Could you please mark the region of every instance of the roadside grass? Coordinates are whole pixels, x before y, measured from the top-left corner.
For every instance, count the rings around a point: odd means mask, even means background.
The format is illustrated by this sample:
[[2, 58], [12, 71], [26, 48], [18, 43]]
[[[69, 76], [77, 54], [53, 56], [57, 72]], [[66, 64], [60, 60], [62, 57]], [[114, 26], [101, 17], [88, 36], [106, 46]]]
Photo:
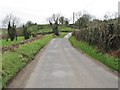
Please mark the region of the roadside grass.
[[2, 89], [2, 53], [0, 53], [0, 90]]
[[24, 66], [26, 61], [28, 61], [28, 59], [27, 58], [23, 59], [25, 58], [21, 58], [21, 55], [15, 52], [9, 52], [4, 54], [3, 53], [2, 66], [2, 86], [6, 86], [5, 85], [9, 79], [10, 80], [14, 75], [15, 77], [15, 75], [18, 71], [19, 70]]
[[2, 44], [2, 46], [9, 46], [14, 44], [18, 44], [20, 41], [24, 40], [24, 37], [20, 36], [22, 37], [18, 37], [17, 40], [16, 42], [16, 40], [12, 41], [8, 40], [10, 41], [6, 41], [5, 39], [0, 40], [0, 42], [2, 42], [0, 45]]
[[18, 53], [22, 54], [24, 56], [32, 59], [34, 55], [36, 55], [39, 50], [45, 46], [43, 45], [45, 45], [50, 41], [53, 36], [51, 35], [47, 35], [45, 36], [40, 40], [33, 41], [32, 43], [25, 44], [20, 46], [16, 51]]
[[101, 62], [106, 65], [113, 70], [120, 71], [120, 66], [119, 68], [120, 63], [120, 59], [118, 58], [113, 57], [106, 54], [100, 53], [101, 52], [97, 53], [99, 52], [92, 46], [88, 45], [88, 43], [81, 41], [75, 40], [77, 39], [73, 36], [69, 39], [71, 43], [74, 47], [75, 47], [81, 50], [91, 57], [95, 59], [100, 61]]
[[37, 40], [30, 43], [25, 44], [20, 46], [15, 52], [8, 52], [2, 55], [2, 87], [5, 87], [9, 81], [10, 80], [25, 66], [27, 65], [27, 63], [34, 59], [34, 56], [38, 53], [40, 49], [44, 47], [53, 37], [52, 35], [46, 35], [41, 39]]

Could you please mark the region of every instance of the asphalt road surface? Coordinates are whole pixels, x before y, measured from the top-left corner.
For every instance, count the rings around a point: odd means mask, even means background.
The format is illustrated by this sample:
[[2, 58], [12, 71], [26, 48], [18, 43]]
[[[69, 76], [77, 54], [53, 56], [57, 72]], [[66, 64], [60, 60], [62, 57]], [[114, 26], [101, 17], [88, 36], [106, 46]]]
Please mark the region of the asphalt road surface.
[[25, 86], [25, 88], [117, 88], [118, 86], [118, 77], [112, 73], [107, 70], [106, 69], [106, 68], [99, 64], [94, 61], [96, 60], [93, 60], [77, 50], [71, 46], [68, 40], [64, 38], [65, 39], [56, 38], [51, 41], [43, 53], [35, 67], [35, 68], [30, 77], [28, 81]]

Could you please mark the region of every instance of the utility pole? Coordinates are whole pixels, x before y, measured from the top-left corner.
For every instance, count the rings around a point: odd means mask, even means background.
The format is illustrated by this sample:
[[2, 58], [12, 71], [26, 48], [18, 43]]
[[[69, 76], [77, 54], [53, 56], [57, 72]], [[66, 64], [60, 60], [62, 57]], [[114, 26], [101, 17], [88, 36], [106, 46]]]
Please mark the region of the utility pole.
[[120, 17], [120, 0], [118, 3], [118, 17]]
[[118, 3], [118, 22], [120, 25], [120, 0]]
[[75, 17], [75, 13], [73, 11], [73, 29], [74, 27]]

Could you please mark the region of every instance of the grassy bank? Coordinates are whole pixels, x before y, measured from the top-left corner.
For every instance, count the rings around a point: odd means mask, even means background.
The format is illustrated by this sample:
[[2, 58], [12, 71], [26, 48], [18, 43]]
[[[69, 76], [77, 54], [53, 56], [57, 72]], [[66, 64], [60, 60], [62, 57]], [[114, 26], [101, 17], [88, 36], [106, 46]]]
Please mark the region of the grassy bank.
[[[2, 69], [2, 53], [0, 51], [0, 90], [1, 90], [2, 86], [2, 73], [1, 75]], [[2, 35], [2, 29], [0, 27], [0, 35]], [[0, 50], [1, 48], [2, 42], [0, 40]]]
[[75, 47], [81, 50], [87, 54], [88, 55], [97, 60], [98, 60], [106, 65], [110, 68], [117, 71], [120, 71], [119, 64], [120, 66], [120, 59], [112, 57], [106, 54], [100, 53], [101, 52], [97, 53], [99, 52], [94, 48], [93, 47], [88, 45], [88, 43], [82, 41], [78, 41], [75, 39], [76, 38], [72, 36], [70, 39], [71, 44]]
[[16, 73], [20, 71], [27, 63], [34, 59], [34, 56], [38, 53], [40, 49], [44, 47], [53, 37], [52, 35], [47, 35], [42, 38], [42, 39], [34, 41], [30, 43], [22, 45], [17, 49], [16, 50], [15, 52], [8, 52], [2, 55], [3, 56], [2, 59], [2, 83], [3, 87], [5, 87], [7, 82], [16, 75]]

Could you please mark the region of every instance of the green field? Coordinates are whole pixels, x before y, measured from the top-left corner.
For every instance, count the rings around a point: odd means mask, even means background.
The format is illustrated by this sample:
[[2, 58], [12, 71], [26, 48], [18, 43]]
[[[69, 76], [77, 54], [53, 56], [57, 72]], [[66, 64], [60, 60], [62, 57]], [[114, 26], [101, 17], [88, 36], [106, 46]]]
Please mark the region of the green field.
[[17, 42], [16, 40], [12, 41], [8, 40], [10, 41], [6, 41], [5, 39], [0, 40], [1, 43], [2, 41], [2, 46], [9, 46], [14, 44], [18, 44], [19, 42], [24, 40], [24, 37], [18, 37]]
[[[31, 26], [27, 29], [32, 32], [30, 33], [33, 34], [39, 34], [42, 33], [40, 34], [45, 33], [52, 32], [52, 28], [48, 25], [34, 25], [32, 26]], [[10, 41], [6, 41], [5, 39], [0, 40], [1, 44], [0, 42], [0, 45], [5, 46], [9, 46], [14, 44], [18, 44], [20, 41], [24, 40], [24, 37], [23, 36], [19, 36], [17, 42], [16, 40], [12, 41], [8, 40]], [[61, 34], [60, 38], [61, 37], [62, 37], [68, 33], [66, 32], [71, 32], [75, 29], [73, 29], [69, 27], [63, 26], [59, 26], [59, 30]], [[2, 35], [5, 35], [7, 33], [6, 30], [2, 30]]]
[[[38, 33], [43, 33], [52, 32], [52, 27], [51, 29], [50, 25], [34, 25], [32, 26], [31, 26], [27, 29], [30, 30], [33, 34]], [[74, 29], [71, 28], [63, 25], [61, 25], [58, 27], [60, 32], [64, 32], [62, 31], [67, 32], [72, 32]]]
[[[10, 41], [6, 41], [5, 39], [0, 40], [0, 46], [8, 46], [18, 44], [19, 42], [24, 40], [24, 38], [25, 37], [21, 36], [19, 37], [18, 38], [16, 42], [16, 40], [12, 41], [8, 40]], [[56, 36], [58, 39], [58, 37], [62, 38], [68, 33], [62, 32], [61, 31], [60, 36]]]
[[74, 31], [74, 29], [66, 26], [59, 26], [60, 33], [61, 32], [70, 32]]
[[29, 29], [27, 30], [31, 31], [32, 34], [41, 33], [53, 32], [52, 31], [52, 30], [50, 26], [48, 25], [34, 25], [27, 28]]
[[120, 66], [119, 68], [120, 63], [120, 59], [114, 57], [108, 56], [110, 55], [104, 54], [99, 52], [98, 54], [98, 51], [92, 46], [88, 45], [88, 43], [82, 41], [78, 41], [75, 39], [76, 38], [72, 36], [70, 39], [71, 44], [75, 47], [81, 50], [87, 54], [88, 55], [97, 60], [98, 60], [106, 65], [112, 69], [118, 71], [120, 71]]

